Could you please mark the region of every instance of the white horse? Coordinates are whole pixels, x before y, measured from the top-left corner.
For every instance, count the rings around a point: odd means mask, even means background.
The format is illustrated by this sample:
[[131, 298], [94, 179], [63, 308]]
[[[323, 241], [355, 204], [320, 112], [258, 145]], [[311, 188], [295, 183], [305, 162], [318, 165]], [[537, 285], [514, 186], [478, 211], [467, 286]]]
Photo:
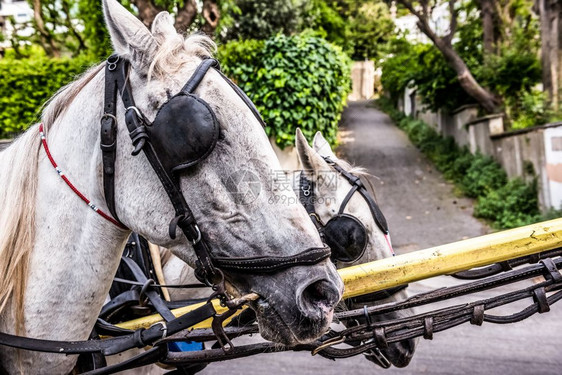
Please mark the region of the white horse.
[[[351, 188], [350, 183], [327, 164], [326, 157], [353, 173], [362, 174], [362, 170], [357, 168], [351, 168], [347, 162], [336, 157], [329, 144], [319, 131], [315, 136], [311, 148], [301, 132], [297, 129], [296, 138], [296, 148], [299, 161], [284, 159], [286, 164], [291, 166], [298, 165], [300, 170], [296, 171], [286, 170], [288, 181], [297, 194], [299, 192], [300, 174], [304, 173], [307, 178], [315, 183], [315, 212], [319, 215], [322, 222], [326, 223], [337, 214], [340, 206]], [[390, 242], [376, 224], [367, 202], [358, 194], [353, 194], [344, 212], [355, 217], [366, 227], [368, 235], [368, 241], [366, 249], [362, 256], [352, 263], [338, 262], [338, 268], [342, 268], [393, 256], [393, 252]], [[183, 284], [196, 282], [193, 269], [176, 257], [167, 257], [163, 265], [163, 272], [166, 284]], [[409, 363], [414, 353], [417, 340], [412, 339], [390, 344], [388, 349], [382, 350], [386, 358], [396, 367], [404, 367]], [[181, 300], [204, 297], [209, 291], [203, 290], [195, 291], [191, 289], [168, 289], [172, 300]], [[403, 300], [408, 297], [407, 291], [403, 289], [388, 297], [372, 303], [366, 303], [370, 305]], [[373, 320], [381, 321], [413, 315], [411, 309], [377, 316]], [[348, 301], [349, 308], [360, 308], [365, 304], [358, 304]], [[321, 178], [325, 178], [324, 182], [317, 181]], [[166, 253], [165, 249], [161, 252]]]
[[[122, 229], [91, 210], [58, 176], [42, 148], [38, 125], [33, 126], [0, 155], [0, 331], [50, 340], [84, 340], [88, 338], [111, 284], [126, 240], [132, 229], [155, 244], [169, 248], [174, 254], [193, 267], [196, 260], [191, 245], [183, 235], [171, 239], [168, 233], [169, 222], [174, 215], [173, 207], [154, 171], [144, 155], [131, 156], [132, 147], [124, 121], [125, 109], [118, 98], [116, 118], [118, 128], [115, 173], [115, 206], [119, 219], [129, 229]], [[275, 255], [292, 256], [308, 249], [323, 247], [322, 240], [301, 205], [270, 202], [296, 200], [294, 192], [262, 189], [252, 202], [241, 205], [238, 196], [230, 191], [232, 173], [243, 170], [253, 174], [253, 183], [266, 186], [271, 170], [280, 170], [278, 161], [259, 122], [245, 103], [219, 74], [211, 69], [196, 90], [197, 95], [206, 101], [220, 122], [220, 137], [214, 149], [206, 159], [179, 177], [181, 192], [192, 209], [213, 256], [242, 257]], [[104, 0], [104, 13], [115, 51], [132, 65], [128, 78], [138, 109], [152, 122], [160, 107], [184, 85], [204, 58], [211, 55], [212, 41], [202, 36], [184, 38], [175, 31], [171, 17], [165, 12], [157, 16], [150, 31], [115, 0]], [[334, 307], [341, 297], [343, 285], [333, 265], [326, 259], [313, 265], [292, 267], [272, 274], [225, 274], [234, 296], [254, 292], [263, 297], [255, 303], [262, 337], [284, 344], [304, 343], [318, 338], [331, 323]], [[59, 92], [44, 109], [42, 119], [46, 138], [53, 157], [76, 187], [103, 211], [108, 210], [103, 190], [99, 124], [103, 114], [105, 63], [101, 63]], [[17, 350], [0, 347], [0, 367], [9, 373], [64, 374], [72, 370], [77, 357]]]

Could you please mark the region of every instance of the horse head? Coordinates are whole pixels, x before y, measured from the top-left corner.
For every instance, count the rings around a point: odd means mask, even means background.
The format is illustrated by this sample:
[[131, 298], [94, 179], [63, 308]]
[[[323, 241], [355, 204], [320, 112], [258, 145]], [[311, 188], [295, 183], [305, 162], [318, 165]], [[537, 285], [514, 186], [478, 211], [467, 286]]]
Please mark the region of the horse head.
[[[254, 291], [261, 297], [251, 305], [257, 312], [261, 335], [265, 338], [284, 344], [304, 343], [316, 339], [327, 330], [335, 306], [341, 297], [343, 285], [334, 267], [327, 258], [329, 253], [292, 190], [283, 190], [276, 187], [275, 178], [281, 168], [264, 131], [259, 115], [249, 100], [218, 71], [218, 66], [209, 60], [213, 43], [204, 36], [183, 37], [176, 32], [172, 18], [164, 11], [156, 17], [150, 31], [115, 0], [104, 0], [104, 10], [107, 24], [116, 53], [131, 65], [126, 80], [135, 102], [135, 108], [120, 105], [115, 116], [117, 120], [117, 146], [115, 166], [115, 212], [123, 224], [158, 245], [166, 247], [187, 263], [202, 270], [204, 279], [211, 282], [217, 274], [223, 274], [230, 294], [237, 297]], [[151, 163], [142, 154], [131, 156], [129, 132], [132, 138], [140, 133], [127, 128], [124, 118], [131, 115], [144, 122], [149, 143], [174, 186], [164, 186]], [[186, 203], [172, 203], [168, 189], [176, 189], [182, 194], [175, 199]], [[185, 235], [176, 234], [181, 227]]]
[[[328, 244], [332, 247], [333, 257], [339, 268], [394, 256], [386, 221], [376, 202], [358, 177], [364, 171], [350, 167], [348, 163], [336, 157], [329, 144], [320, 133], [316, 134], [311, 148], [301, 132], [297, 130], [296, 139], [296, 149], [303, 168], [302, 175], [312, 183], [309, 188], [313, 189], [309, 212], [323, 233]], [[384, 358], [397, 367], [404, 367], [409, 363], [414, 353], [417, 340], [412, 339], [390, 344], [387, 349], [381, 349]], [[360, 308], [366, 304], [370, 305], [406, 299], [407, 295], [405, 290], [399, 290], [387, 298], [369, 303], [355, 303], [353, 299], [345, 301], [349, 308]], [[410, 315], [411, 311], [401, 311], [374, 316], [374, 320], [383, 321]], [[366, 353], [366, 357], [376, 363], [384, 366], [385, 359], [381, 362], [373, 353]]]

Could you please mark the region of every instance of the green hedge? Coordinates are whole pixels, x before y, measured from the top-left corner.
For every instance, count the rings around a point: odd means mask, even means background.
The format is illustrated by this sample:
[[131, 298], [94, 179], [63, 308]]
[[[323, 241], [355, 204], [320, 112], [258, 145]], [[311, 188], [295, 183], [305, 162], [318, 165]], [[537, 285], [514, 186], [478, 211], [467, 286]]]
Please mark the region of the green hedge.
[[68, 59], [52, 59], [44, 57], [36, 57], [32, 58], [19, 60], [10, 58], [0, 60], [0, 138], [14, 136], [23, 131], [38, 120], [41, 107], [47, 99], [51, 97], [57, 90], [74, 79], [76, 75], [84, 71], [92, 63], [84, 58]]
[[[350, 61], [341, 49], [310, 33], [306, 33], [289, 37], [280, 35], [265, 41], [252, 40], [231, 42], [220, 47], [218, 56], [226, 74], [235, 80], [255, 103], [269, 126], [266, 130], [269, 136], [273, 136], [281, 147], [294, 144], [295, 129], [299, 127], [310, 140], [316, 131], [322, 131], [325, 137], [333, 144], [336, 139], [337, 126], [350, 86]], [[61, 87], [70, 82], [90, 65], [91, 61], [84, 57], [72, 59], [50, 59], [42, 56], [18, 60], [11, 58], [0, 60], [0, 138], [16, 135], [37, 121], [41, 106]]]
[[394, 108], [390, 100], [382, 98], [376, 104], [391, 117], [408, 135], [411, 141], [431, 160], [447, 179], [453, 181], [462, 194], [477, 200], [473, 216], [489, 220], [495, 228], [504, 229], [517, 227], [533, 223], [547, 218], [540, 215], [538, 201], [537, 181], [535, 177], [528, 183], [519, 178], [508, 180], [507, 175], [500, 165], [491, 158], [478, 153], [473, 155], [466, 147], [460, 148], [451, 137], [445, 138], [438, 134], [436, 130], [423, 122], [406, 116]]
[[281, 147], [295, 144], [294, 131], [299, 127], [307, 138], [311, 139], [316, 131], [321, 131], [328, 141], [334, 144], [336, 140], [337, 125], [350, 88], [350, 59], [337, 47], [332, 45], [323, 39], [311, 33], [304, 33], [293, 36], [278, 35], [265, 41], [234, 41], [220, 47], [218, 56], [225, 73], [235, 81], [248, 95], [254, 102], [268, 125], [266, 130], [268, 135], [276, 138], [276, 143]]

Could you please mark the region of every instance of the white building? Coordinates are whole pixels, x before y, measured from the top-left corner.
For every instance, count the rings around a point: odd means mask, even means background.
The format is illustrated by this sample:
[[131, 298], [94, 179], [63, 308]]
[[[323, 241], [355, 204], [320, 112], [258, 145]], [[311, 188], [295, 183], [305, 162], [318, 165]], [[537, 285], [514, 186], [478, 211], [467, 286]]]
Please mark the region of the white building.
[[[417, 17], [411, 14], [399, 17], [396, 17], [396, 4], [393, 2], [391, 6], [391, 13], [394, 17], [394, 23], [398, 32], [404, 33], [406, 39], [411, 43], [431, 43], [428, 37], [420, 31], [417, 25], [418, 19]], [[450, 22], [450, 15], [447, 2], [440, 3], [433, 9], [429, 23], [432, 30], [435, 31], [437, 35], [444, 35], [449, 32]]]
[[[5, 42], [0, 42], [0, 50], [9, 46], [9, 40], [15, 28], [18, 29], [18, 34], [22, 36], [29, 36], [33, 33], [33, 29], [30, 24], [33, 18], [33, 11], [30, 7], [27, 1], [13, 0], [0, 0], [0, 31], [4, 36], [6, 40]], [[13, 20], [14, 24], [10, 21]]]

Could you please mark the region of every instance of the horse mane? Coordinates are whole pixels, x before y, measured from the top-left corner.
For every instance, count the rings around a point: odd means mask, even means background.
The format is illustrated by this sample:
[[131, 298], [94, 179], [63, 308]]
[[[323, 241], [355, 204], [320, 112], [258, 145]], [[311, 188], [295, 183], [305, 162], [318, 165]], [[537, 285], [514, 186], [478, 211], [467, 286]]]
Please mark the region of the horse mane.
[[105, 67], [105, 61], [92, 67], [85, 72], [72, 82], [58, 90], [44, 105], [41, 118], [46, 132], [48, 130], [58, 117], [60, 117], [71, 104], [84, 87]]
[[5, 310], [12, 297], [12, 311], [16, 318], [16, 333], [20, 334], [24, 330], [23, 317], [23, 304], [26, 285], [30, 252], [33, 247], [35, 238], [35, 213], [37, 182], [36, 172], [38, 163], [39, 147], [39, 131], [38, 126], [34, 126], [30, 130], [20, 137], [6, 150], [1, 153], [5, 158], [2, 162], [4, 168], [0, 168], [0, 179], [1, 183], [0, 194], [0, 254], [0, 313]]
[[155, 57], [149, 66], [148, 75], [149, 80], [154, 76], [160, 78], [167, 75], [176, 73], [182, 68], [184, 64], [190, 62], [189, 58], [195, 56], [202, 59], [209, 58], [216, 52], [216, 44], [206, 34], [196, 33], [185, 38], [179, 34], [172, 36], [166, 36], [166, 39], [161, 40]]
[[338, 159], [338, 163], [342, 168], [348, 172], [364, 178], [363, 180], [367, 182], [367, 189], [372, 195], [377, 202], [376, 191], [373, 184], [372, 178], [380, 179], [378, 177], [373, 175], [368, 172], [366, 168], [357, 166], [354, 166], [348, 162], [342, 159]]
[[[37, 174], [40, 147], [39, 128], [36, 124], [12, 143], [11, 147], [0, 153], [0, 165], [4, 163], [5, 167], [0, 169], [0, 314], [10, 305], [16, 322], [16, 334], [25, 333], [24, 318], [24, 298], [27, 281], [30, 255], [35, 241], [35, 209], [38, 183]], [[161, 42], [156, 56], [151, 63], [148, 76], [161, 76], [176, 72], [194, 56], [202, 58], [210, 57], [217, 48], [211, 39], [201, 34], [196, 34], [185, 38], [179, 34]], [[105, 66], [105, 61], [92, 67], [71, 83], [63, 87], [50, 99], [44, 104], [41, 118], [46, 132], [66, 110], [85, 86], [91, 82]]]

